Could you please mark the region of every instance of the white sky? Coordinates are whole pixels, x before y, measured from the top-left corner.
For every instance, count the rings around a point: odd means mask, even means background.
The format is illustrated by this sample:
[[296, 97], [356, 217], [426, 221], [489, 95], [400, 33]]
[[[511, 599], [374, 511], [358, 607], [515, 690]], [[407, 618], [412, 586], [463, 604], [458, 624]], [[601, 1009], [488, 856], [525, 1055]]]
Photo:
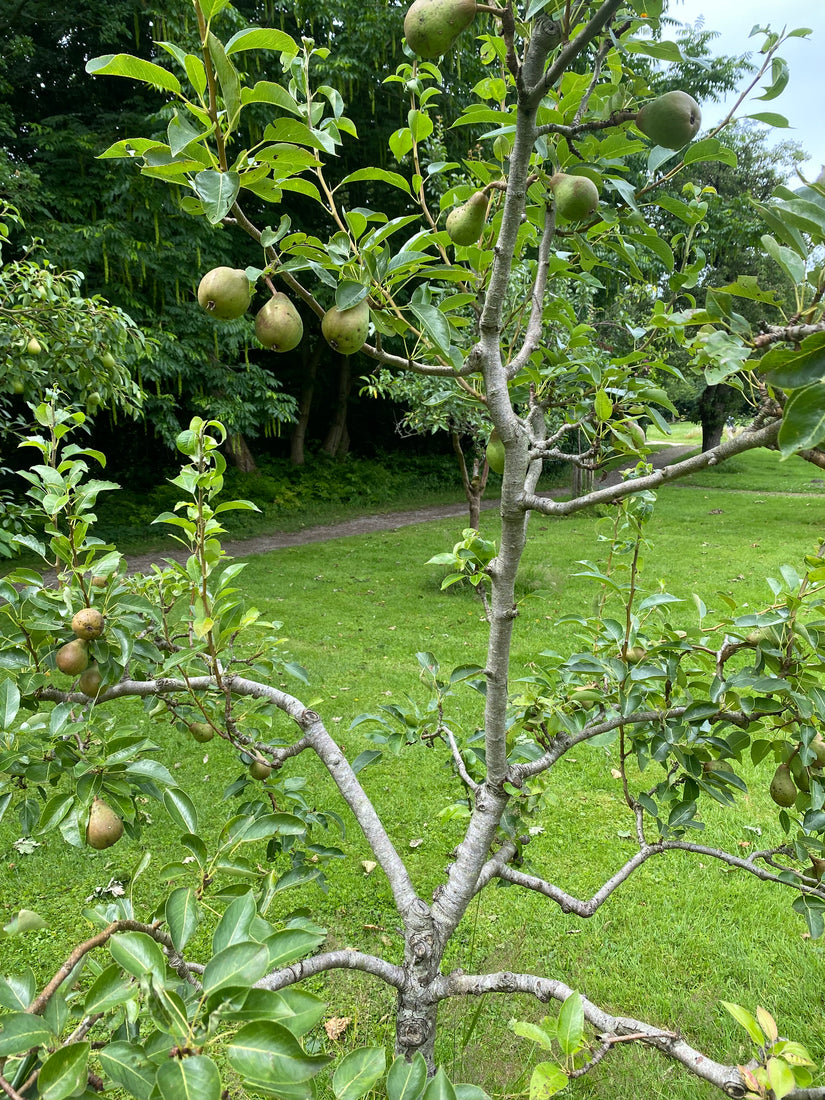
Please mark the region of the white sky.
[[[758, 53], [763, 37], [748, 38], [753, 25], [770, 25], [773, 30], [809, 27], [813, 32], [808, 39], [789, 39], [778, 52], [790, 66], [790, 80], [784, 92], [776, 99], [767, 101], [750, 99], [739, 110], [738, 115], [768, 111], [785, 115], [792, 128], [773, 130], [779, 139], [785, 137], [799, 142], [810, 156], [802, 170], [808, 178], [815, 178], [825, 161], [825, 36], [825, 0], [670, 0], [667, 14], [685, 23], [693, 23], [703, 15], [705, 28], [721, 32], [710, 48], [720, 54], [754, 53], [754, 62], [759, 63]], [[725, 113], [722, 105], [703, 104], [703, 128], [720, 120]], [[762, 94], [758, 87], [754, 95]]]

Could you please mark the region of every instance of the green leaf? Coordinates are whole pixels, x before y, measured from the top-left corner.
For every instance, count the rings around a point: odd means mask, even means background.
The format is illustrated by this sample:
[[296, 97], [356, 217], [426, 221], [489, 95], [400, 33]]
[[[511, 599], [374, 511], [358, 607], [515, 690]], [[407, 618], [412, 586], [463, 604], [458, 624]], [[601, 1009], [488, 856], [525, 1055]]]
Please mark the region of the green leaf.
[[252, 1084], [257, 1083], [268, 1088], [278, 1085], [295, 1085], [309, 1080], [332, 1060], [326, 1056], [309, 1056], [303, 1049], [298, 1041], [287, 1028], [273, 1021], [257, 1021], [243, 1027], [227, 1047], [227, 1056], [231, 1066]]
[[477, 1085], [462, 1083], [456, 1083], [454, 1086], [457, 1100], [491, 1100], [491, 1097], [482, 1089]]
[[450, 326], [443, 314], [435, 305], [412, 301], [408, 307], [421, 323], [425, 331], [425, 335], [429, 337], [439, 351], [446, 355], [449, 353], [450, 341]]
[[248, 940], [250, 926], [257, 912], [254, 896], [251, 891], [234, 899], [226, 909], [213, 933], [212, 942], [213, 953], [217, 954], [233, 944]]
[[760, 1046], [765, 1043], [765, 1036], [755, 1018], [749, 1011], [738, 1004], [722, 1001], [723, 1006], [742, 1027], [746, 1030], [753, 1042]]
[[759, 362], [759, 368], [767, 373], [767, 381], [784, 389], [797, 389], [825, 379], [825, 333], [816, 333], [803, 340], [798, 350], [786, 348], [773, 348]]
[[190, 887], [181, 887], [174, 890], [167, 899], [165, 907], [165, 917], [174, 946], [177, 951], [182, 951], [184, 947], [196, 929], [200, 921], [200, 908], [194, 889]]
[[318, 997], [301, 989], [293, 987], [285, 990], [275, 991], [254, 988], [250, 990], [241, 1008], [234, 1011], [225, 1017], [237, 1020], [259, 1021], [268, 1020], [280, 1023], [298, 1038], [314, 1028], [322, 1019], [326, 1009], [325, 1003]]
[[456, 1100], [456, 1096], [455, 1091], [443, 1067], [439, 1067], [434, 1075], [429, 1081], [425, 1089], [423, 1096], [423, 1100]]
[[427, 1072], [426, 1061], [419, 1050], [409, 1062], [401, 1055], [395, 1058], [388, 1073], [386, 1083], [386, 1091], [388, 1100], [418, 1100], [425, 1087], [427, 1079]]
[[315, 933], [302, 929], [286, 929], [277, 932], [265, 940], [265, 945], [269, 953], [268, 970], [280, 968], [308, 954], [320, 945], [325, 937], [325, 933]]
[[352, 768], [355, 774], [357, 774], [364, 769], [382, 758], [384, 753], [380, 750], [364, 750], [352, 761]]
[[177, 94], [181, 94], [181, 85], [177, 78], [170, 72], [158, 65], [129, 54], [122, 53], [114, 55], [104, 55], [91, 59], [86, 63], [85, 70], [91, 75], [110, 75], [130, 78]]
[[792, 283], [797, 284], [803, 282], [805, 278], [805, 263], [794, 250], [778, 243], [769, 235], [762, 235], [761, 243], [770, 256], [774, 259], [788, 276]]
[[219, 223], [227, 214], [235, 202], [240, 186], [240, 178], [237, 172], [232, 171], [224, 172], [208, 169], [197, 173], [194, 179], [195, 190], [203, 203], [208, 221], [214, 225]]
[[190, 834], [196, 834], [198, 827], [197, 811], [191, 799], [185, 791], [176, 787], [167, 787], [163, 792], [163, 804], [175, 824]]
[[123, 977], [120, 967], [116, 964], [111, 964], [99, 974], [86, 994], [84, 1005], [84, 1011], [86, 1015], [100, 1012], [104, 1012], [137, 996], [139, 990], [135, 983]]
[[117, 1084], [138, 1100], [148, 1100], [154, 1088], [157, 1067], [146, 1057], [142, 1048], [137, 1044], [124, 1041], [118, 1041], [110, 1044], [97, 1052], [103, 1071]]
[[128, 973], [138, 978], [151, 973], [162, 983], [166, 969], [165, 957], [161, 948], [148, 934], [141, 932], [124, 932], [111, 937], [108, 942], [109, 951], [117, 964]]
[[715, 161], [721, 162], [733, 168], [737, 168], [737, 157], [733, 150], [725, 146], [716, 138], [706, 138], [689, 146], [684, 156], [684, 164], [689, 164], [702, 162]]
[[775, 1096], [776, 1100], [780, 1100], [795, 1089], [796, 1084], [793, 1072], [790, 1066], [781, 1058], [772, 1057], [768, 1059], [766, 1068], [769, 1084]]
[[382, 1047], [365, 1047], [349, 1052], [340, 1063], [333, 1074], [332, 1087], [337, 1100], [360, 1100], [376, 1083], [385, 1071], [386, 1058]]
[[88, 1060], [91, 1047], [90, 1042], [78, 1042], [61, 1047], [47, 1058], [41, 1067], [38, 1079], [38, 1093], [41, 1100], [64, 1100], [85, 1091], [88, 1077]]
[[820, 382], [793, 391], [786, 405], [777, 440], [781, 454], [786, 457], [800, 449], [814, 447], [825, 439], [825, 383]]
[[766, 90], [761, 96], [755, 98], [767, 101], [777, 98], [784, 90], [788, 83], [789, 79], [789, 70], [786, 62], [781, 57], [774, 57], [772, 62], [771, 83]]
[[269, 955], [267, 949], [262, 945], [250, 942], [232, 944], [213, 957], [206, 965], [202, 978], [204, 993], [210, 994], [221, 988], [252, 985], [267, 973]]
[[18, 935], [28, 931], [39, 930], [48, 927], [46, 921], [35, 912], [25, 909], [21, 909], [12, 920], [3, 926], [3, 930], [9, 935]]
[[222, 1089], [221, 1077], [217, 1067], [210, 1057], [199, 1055], [195, 1055], [180, 1060], [176, 1059], [164, 1062], [157, 1071], [156, 1086], [158, 1092], [163, 1100], [220, 1100]]
[[241, 109], [240, 78], [236, 69], [225, 53], [223, 45], [210, 29], [207, 36], [208, 48], [220, 85], [223, 99], [226, 110], [224, 132], [227, 136], [235, 127]]
[[577, 992], [573, 992], [564, 1002], [559, 1013], [557, 1024], [557, 1039], [565, 1055], [569, 1056], [577, 1052], [582, 1047], [584, 1039], [584, 1015], [581, 995]]
[[791, 125], [786, 117], [777, 113], [767, 112], [760, 112], [751, 114], [744, 116], [775, 128], [787, 128]]
[[350, 280], [342, 280], [337, 286], [335, 298], [335, 304], [338, 309], [342, 311], [351, 308], [366, 298], [369, 292], [369, 288], [358, 282]]
[[401, 190], [408, 194], [410, 193], [409, 183], [404, 177], [397, 173], [377, 168], [364, 168], [353, 172], [344, 177], [336, 187], [335, 191], [351, 182], [372, 181], [383, 182]]
[[541, 1062], [536, 1065], [531, 1076], [529, 1091], [529, 1100], [543, 1100], [563, 1090], [568, 1085], [568, 1077], [558, 1065], [550, 1062]]
[[0, 1017], [0, 1058], [22, 1053], [34, 1047], [52, 1042], [54, 1038], [50, 1030], [40, 1017], [24, 1012], [8, 1014]]
[[20, 693], [15, 683], [9, 679], [5, 679], [0, 684], [0, 729], [9, 729], [17, 715], [20, 703]]
[[509, 1024], [510, 1029], [517, 1035], [532, 1041], [536, 1043], [546, 1050], [552, 1050], [552, 1037], [547, 1030], [539, 1026], [528, 1021], [511, 1020]]
[[37, 991], [36, 981], [33, 972], [29, 969], [22, 974], [0, 977], [0, 1006], [15, 1011], [25, 1012], [34, 999]]
[[238, 32], [229, 39], [224, 49], [227, 55], [246, 50], [255, 49], [267, 49], [295, 55], [299, 52], [296, 42], [287, 34], [280, 30], [264, 28], [249, 28]]

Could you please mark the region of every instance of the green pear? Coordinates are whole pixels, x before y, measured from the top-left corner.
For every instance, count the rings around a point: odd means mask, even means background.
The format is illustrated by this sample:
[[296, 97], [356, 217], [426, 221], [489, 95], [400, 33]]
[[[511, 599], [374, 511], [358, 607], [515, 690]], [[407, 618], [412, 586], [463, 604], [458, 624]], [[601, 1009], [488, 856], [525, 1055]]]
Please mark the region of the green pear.
[[256, 315], [255, 326], [256, 337], [266, 347], [280, 353], [288, 352], [297, 347], [303, 337], [303, 324], [299, 313], [287, 295], [281, 292], [275, 292]]
[[688, 94], [682, 91], [670, 91], [645, 104], [638, 113], [636, 123], [639, 129], [657, 145], [670, 149], [679, 149], [692, 140], [699, 131], [701, 124], [701, 110], [695, 100]]
[[96, 850], [103, 850], [115, 844], [121, 837], [123, 833], [123, 823], [120, 817], [101, 799], [96, 797], [92, 804], [86, 831], [86, 837], [88, 845]]
[[549, 182], [554, 195], [557, 214], [562, 221], [578, 221], [588, 217], [597, 210], [599, 199], [599, 192], [592, 180], [585, 176], [556, 173]]
[[27, 344], [26, 350], [29, 355], [39, 355], [42, 351], [42, 347], [36, 338], [32, 337]]
[[366, 299], [362, 299], [359, 303], [345, 310], [340, 310], [334, 306], [326, 312], [322, 320], [322, 333], [328, 344], [335, 350], [345, 355], [351, 355], [358, 351], [366, 341], [369, 328], [369, 309]]
[[198, 301], [203, 309], [219, 320], [233, 320], [242, 316], [248, 308], [251, 300], [252, 288], [244, 270], [221, 266], [207, 272], [200, 281], [198, 289]]
[[187, 724], [189, 730], [195, 740], [200, 743], [206, 743], [212, 740], [214, 736], [214, 731], [212, 727], [209, 723], [201, 721], [194, 721]]
[[789, 807], [794, 805], [798, 793], [788, 764], [782, 762], [777, 768], [771, 782], [769, 790], [770, 796], [775, 803], [782, 807]]
[[477, 9], [476, 0], [414, 0], [404, 19], [404, 34], [409, 47], [421, 58], [435, 59], [447, 52], [459, 35], [473, 23]]
[[89, 655], [87, 641], [77, 638], [64, 645], [56, 652], [56, 667], [62, 672], [68, 675], [75, 676], [85, 671], [89, 664]]
[[80, 676], [78, 683], [79, 690], [88, 696], [93, 698], [97, 696], [101, 688], [103, 680], [98, 666], [96, 662], [92, 662], [87, 669], [84, 670]]
[[486, 449], [486, 457], [489, 468], [494, 472], [500, 475], [503, 475], [505, 464], [505, 448], [495, 428], [491, 434]]
[[480, 236], [484, 228], [486, 218], [488, 202], [486, 195], [482, 190], [473, 194], [465, 203], [451, 211], [446, 220], [446, 231], [455, 245], [465, 246], [474, 244]]
[[818, 769], [825, 767], [825, 742], [821, 734], [817, 733], [808, 747], [815, 753], [815, 760], [811, 766]]
[[263, 781], [270, 776], [272, 769], [262, 758], [257, 758], [249, 764], [248, 769], [250, 777], [256, 780]]

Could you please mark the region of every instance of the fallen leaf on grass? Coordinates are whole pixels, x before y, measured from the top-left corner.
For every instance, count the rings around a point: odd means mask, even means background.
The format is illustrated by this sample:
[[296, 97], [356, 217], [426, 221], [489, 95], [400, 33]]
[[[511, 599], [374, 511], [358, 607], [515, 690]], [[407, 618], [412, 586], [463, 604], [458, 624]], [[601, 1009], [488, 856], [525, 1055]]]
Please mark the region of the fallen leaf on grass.
[[363, 860], [362, 865], [365, 875], [370, 875], [377, 865], [377, 862], [372, 860]]
[[329, 1039], [335, 1042], [341, 1036], [351, 1022], [352, 1017], [332, 1017], [324, 1023], [324, 1029]]

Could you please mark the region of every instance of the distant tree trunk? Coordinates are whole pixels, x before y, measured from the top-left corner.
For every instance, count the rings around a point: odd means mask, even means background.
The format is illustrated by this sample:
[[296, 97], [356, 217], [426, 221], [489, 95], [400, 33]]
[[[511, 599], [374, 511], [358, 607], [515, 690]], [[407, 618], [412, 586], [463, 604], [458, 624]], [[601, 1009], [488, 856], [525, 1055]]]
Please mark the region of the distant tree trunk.
[[577, 497], [582, 496], [589, 492], [593, 489], [594, 474], [592, 469], [584, 468], [574, 465], [572, 469], [572, 497]]
[[253, 455], [242, 433], [228, 435], [227, 444], [227, 454], [233, 465], [243, 473], [257, 473], [257, 466]]
[[291, 437], [290, 458], [293, 465], [303, 465], [305, 461], [305, 441], [314, 393], [315, 383], [318, 369], [324, 349], [327, 345], [323, 338], [319, 337], [310, 355], [305, 357], [301, 393], [299, 402], [298, 415]]
[[343, 457], [349, 450], [349, 436], [347, 424], [348, 401], [352, 383], [350, 360], [350, 356], [342, 355], [340, 359], [337, 398], [332, 421], [326, 437], [322, 446], [323, 450], [334, 457]]
[[463, 485], [469, 509], [469, 524], [472, 529], [479, 530], [481, 502], [488, 478], [489, 468], [486, 459], [482, 460], [475, 453], [472, 465], [472, 475], [468, 469], [466, 460], [461, 443], [460, 433], [452, 429], [450, 433], [453, 449], [457, 457]]
[[726, 419], [735, 403], [736, 392], [724, 383], [705, 387], [699, 399], [698, 406], [702, 429], [702, 452], [707, 451], [718, 445], [721, 441]]

